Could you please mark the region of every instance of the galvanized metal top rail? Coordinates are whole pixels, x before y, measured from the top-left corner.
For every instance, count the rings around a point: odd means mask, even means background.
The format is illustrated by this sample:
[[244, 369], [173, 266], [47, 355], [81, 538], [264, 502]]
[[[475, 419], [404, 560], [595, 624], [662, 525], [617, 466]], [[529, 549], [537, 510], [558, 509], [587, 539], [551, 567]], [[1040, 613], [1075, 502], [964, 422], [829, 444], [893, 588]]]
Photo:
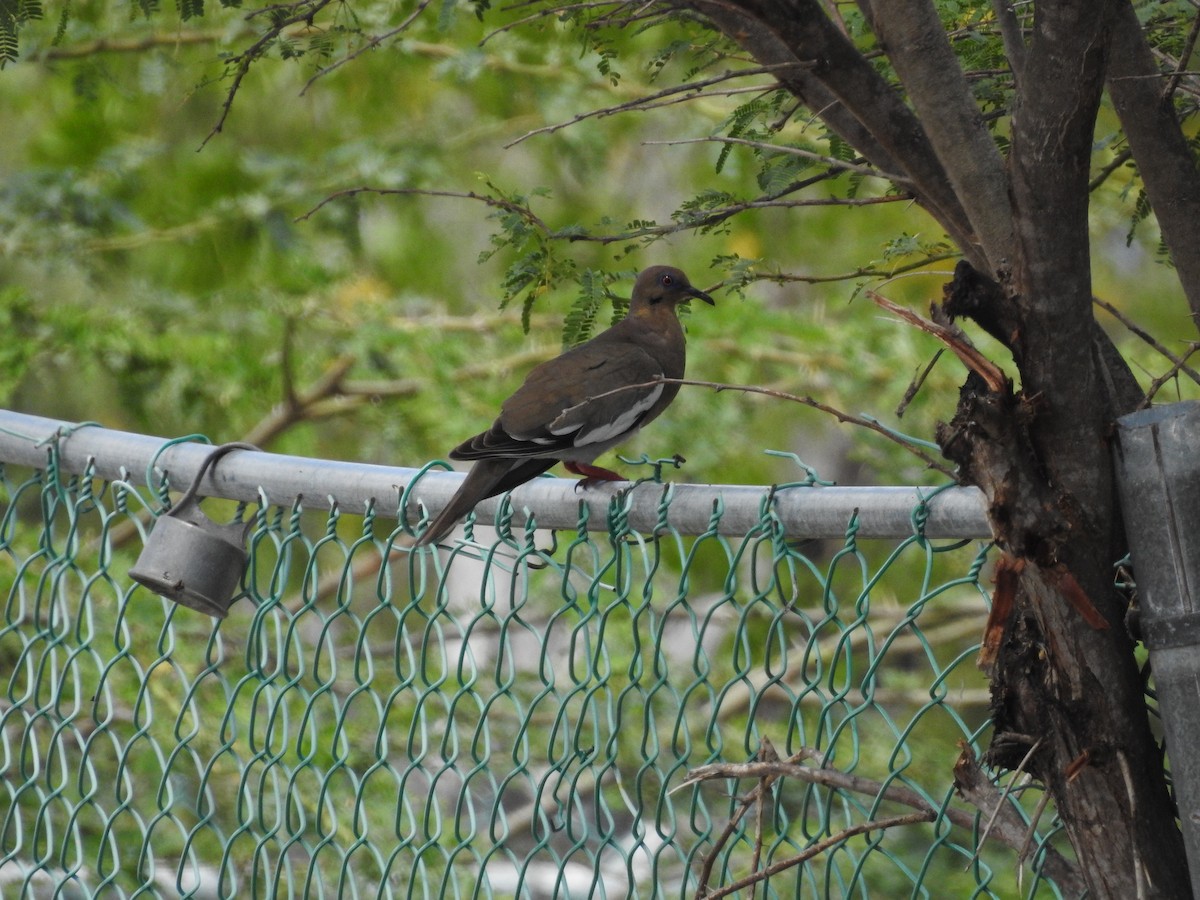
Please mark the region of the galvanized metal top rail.
[[[917, 487], [771, 486], [643, 483], [632, 488], [625, 497], [628, 523], [635, 530], [649, 532], [662, 523], [683, 534], [716, 533], [739, 537], [762, 523], [765, 504], [770, 502], [790, 539], [845, 539], [847, 523], [857, 514], [859, 538], [899, 539], [915, 533], [914, 509], [924, 512], [922, 531], [927, 538], [989, 539], [984, 494], [974, 487]], [[372, 508], [377, 516], [399, 519], [402, 512], [410, 524], [419, 521], [421, 504], [431, 516], [442, 509], [464, 477], [461, 473], [316, 459], [254, 451], [236, 451], [211, 468], [198, 487], [201, 496], [284, 505], [299, 502], [303, 507], [327, 510], [333, 505], [348, 513]], [[74, 423], [0, 409], [0, 462], [45, 469], [55, 455], [63, 471], [143, 485], [149, 468], [168, 477], [172, 489], [182, 490], [192, 482], [212, 449], [210, 445], [112, 430], [93, 423]], [[573, 479], [539, 478], [511, 492], [515, 525], [523, 525], [531, 512], [540, 527], [576, 529], [586, 511], [588, 530], [607, 530], [610, 504], [620, 485], [605, 485], [579, 492]], [[492, 522], [502, 498], [481, 502], [475, 511], [479, 522]]]

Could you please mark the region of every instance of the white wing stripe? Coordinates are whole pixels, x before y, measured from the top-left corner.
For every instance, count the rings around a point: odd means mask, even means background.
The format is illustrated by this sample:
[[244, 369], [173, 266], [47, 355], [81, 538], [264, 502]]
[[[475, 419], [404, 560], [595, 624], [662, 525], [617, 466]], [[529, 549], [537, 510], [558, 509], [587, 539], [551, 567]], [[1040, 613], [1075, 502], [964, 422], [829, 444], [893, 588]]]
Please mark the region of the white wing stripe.
[[632, 429], [639, 418], [655, 404], [663, 392], [663, 385], [657, 385], [637, 402], [625, 410], [612, 421], [586, 431], [581, 427], [573, 442], [576, 447], [608, 441]]

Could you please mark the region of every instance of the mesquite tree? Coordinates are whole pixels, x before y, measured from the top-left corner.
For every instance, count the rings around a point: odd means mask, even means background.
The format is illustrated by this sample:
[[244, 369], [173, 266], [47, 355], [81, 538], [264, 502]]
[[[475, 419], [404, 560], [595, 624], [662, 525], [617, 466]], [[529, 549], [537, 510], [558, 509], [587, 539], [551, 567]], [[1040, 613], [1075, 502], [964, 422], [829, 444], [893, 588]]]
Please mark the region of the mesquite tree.
[[[1187, 868], [1159, 748], [1151, 732], [1133, 641], [1125, 625], [1127, 601], [1114, 587], [1113, 563], [1126, 555], [1109, 445], [1114, 419], [1145, 401], [1137, 382], [1093, 316], [1089, 190], [1127, 160], [1135, 166], [1194, 317], [1200, 310], [1200, 176], [1182, 124], [1195, 108], [1185, 72], [1196, 34], [1195, 21], [1166, 9], [1146, 20], [1125, 0], [940, 5], [931, 0], [859, 0], [857, 7], [818, 0], [674, 0], [655, 3], [561, 7], [595, 32], [686, 14], [699, 36], [707, 28], [735, 43], [797, 103], [752, 136], [759, 145], [795, 115], [816, 118], [854, 155], [846, 164], [869, 167], [936, 219], [962, 257], [932, 317], [956, 350], [955, 320], [973, 323], [1009, 349], [1012, 362], [974, 364], [952, 420], [939, 429], [938, 441], [965, 481], [984, 489], [1001, 558], [981, 659], [992, 679], [994, 730], [990, 761], [1004, 768], [1022, 767], [1046, 785], [1066, 826], [1092, 897], [1188, 896]], [[1120, 123], [1116, 159], [1097, 173], [1092, 158], [1105, 91]], [[713, 207], [680, 224], [703, 228], [737, 209]], [[799, 178], [762, 199], [776, 200], [813, 183]]]
[[1186, 896], [1190, 893], [1175, 814], [1164, 780], [1162, 759], [1150, 731], [1122, 597], [1113, 587], [1113, 562], [1125, 554], [1109, 444], [1114, 417], [1141, 403], [1138, 385], [1093, 318], [1089, 233], [1089, 191], [1097, 119], [1106, 90], [1193, 314], [1200, 310], [1200, 176], [1181, 122], [1193, 101], [1176, 98], [1191, 42], [1176, 56], [1152, 47], [1134, 5], [1117, 0], [993, 4], [991, 27], [1005, 86], [983, 99], [934, 0], [859, 0], [868, 31], [853, 40], [834, 5], [811, 0], [697, 0], [684, 4], [772, 70], [779, 83], [870, 164], [886, 174], [942, 225], [963, 256], [936, 317], [970, 319], [1009, 349], [1021, 388], [973, 372], [961, 390], [957, 414], [937, 435], [945, 454], [958, 464], [962, 479], [985, 490], [996, 540], [1004, 552], [985, 649], [993, 690], [993, 762], [1013, 769], [1021, 764], [1049, 787], [1094, 897]]

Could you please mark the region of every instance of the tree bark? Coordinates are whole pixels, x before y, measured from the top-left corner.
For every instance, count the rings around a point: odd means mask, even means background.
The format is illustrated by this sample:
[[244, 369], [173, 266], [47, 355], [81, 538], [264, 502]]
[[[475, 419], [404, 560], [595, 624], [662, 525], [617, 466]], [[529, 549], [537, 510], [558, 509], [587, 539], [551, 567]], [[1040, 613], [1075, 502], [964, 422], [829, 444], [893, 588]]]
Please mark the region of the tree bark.
[[870, 22], [897, 73], [927, 133], [933, 149], [970, 221], [973, 237], [987, 262], [989, 276], [1009, 267], [1013, 253], [1013, 217], [1004, 162], [992, 136], [984, 125], [983, 118], [931, 0], [873, 0], [870, 6]]

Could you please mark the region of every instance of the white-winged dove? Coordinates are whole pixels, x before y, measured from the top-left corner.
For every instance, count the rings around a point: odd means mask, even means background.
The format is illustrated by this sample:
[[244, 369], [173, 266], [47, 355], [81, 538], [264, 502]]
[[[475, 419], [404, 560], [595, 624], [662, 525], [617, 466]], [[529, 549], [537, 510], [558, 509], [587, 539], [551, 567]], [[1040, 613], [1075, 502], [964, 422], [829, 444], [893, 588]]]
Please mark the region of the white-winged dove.
[[560, 460], [570, 472], [584, 476], [583, 484], [598, 480], [626, 480], [616, 472], [590, 465], [601, 453], [625, 441], [664, 410], [678, 393], [679, 384], [655, 383], [659, 378], [682, 378], [685, 368], [685, 337], [675, 307], [693, 297], [713, 305], [712, 297], [691, 285], [683, 271], [666, 265], [644, 269], [635, 283], [627, 316], [606, 331], [533, 369], [518, 390], [502, 404], [501, 413], [490, 429], [465, 441], [449, 453], [451, 459], [476, 461], [455, 495], [414, 544], [419, 547], [438, 541], [481, 500], [508, 491], [548, 470]]

